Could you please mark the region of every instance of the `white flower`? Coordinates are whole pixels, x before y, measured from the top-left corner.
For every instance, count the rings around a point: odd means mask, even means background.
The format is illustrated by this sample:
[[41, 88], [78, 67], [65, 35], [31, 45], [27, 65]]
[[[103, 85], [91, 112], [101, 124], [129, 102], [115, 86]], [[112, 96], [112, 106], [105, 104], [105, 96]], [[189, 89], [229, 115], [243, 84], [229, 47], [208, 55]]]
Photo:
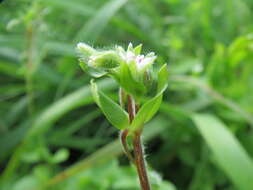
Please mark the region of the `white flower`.
[[144, 70], [148, 67], [153, 64], [156, 58], [156, 56], [152, 55], [154, 56], [146, 56], [146, 57], [143, 55], [138, 55], [136, 58], [136, 65], [138, 70], [140, 71]]
[[156, 58], [155, 54], [152, 52], [146, 55], [147, 56], [140, 54], [141, 55], [136, 55], [136, 54], [133, 47], [132, 43], [129, 43], [127, 51], [126, 51], [121, 47], [119, 46], [115, 48], [118, 50], [118, 51], [121, 58], [122, 59], [129, 65], [132, 64], [134, 64], [135, 68], [139, 71], [143, 71], [153, 64]]

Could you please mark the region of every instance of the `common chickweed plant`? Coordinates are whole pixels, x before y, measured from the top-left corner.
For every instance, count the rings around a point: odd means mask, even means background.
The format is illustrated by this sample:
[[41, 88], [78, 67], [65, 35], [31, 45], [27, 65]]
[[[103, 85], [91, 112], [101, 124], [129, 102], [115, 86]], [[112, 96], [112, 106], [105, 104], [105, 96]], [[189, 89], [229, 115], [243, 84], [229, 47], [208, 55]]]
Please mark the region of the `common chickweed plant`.
[[[165, 64], [158, 70], [153, 69], [153, 65], [156, 59], [156, 55], [152, 52], [145, 55], [141, 54], [142, 44], [135, 47], [130, 43], [126, 51], [122, 47], [118, 46], [110, 50], [97, 50], [90, 46], [84, 43], [78, 43], [77, 48], [80, 55], [80, 65], [84, 71], [91, 75], [94, 78], [98, 78], [104, 76], [109, 76], [116, 80], [119, 85], [119, 104], [98, 89], [98, 88], [93, 78], [91, 81], [91, 88], [93, 97], [96, 103], [104, 114], [108, 121], [115, 127], [120, 130], [120, 138], [124, 151], [130, 160], [137, 168], [139, 179], [142, 190], [149, 190], [151, 189], [145, 164], [143, 145], [141, 139], [142, 132], [145, 124], [155, 115], [159, 108], [162, 101], [163, 93], [167, 87], [167, 78], [168, 76], [167, 65]], [[130, 147], [134, 148], [132, 154]]]

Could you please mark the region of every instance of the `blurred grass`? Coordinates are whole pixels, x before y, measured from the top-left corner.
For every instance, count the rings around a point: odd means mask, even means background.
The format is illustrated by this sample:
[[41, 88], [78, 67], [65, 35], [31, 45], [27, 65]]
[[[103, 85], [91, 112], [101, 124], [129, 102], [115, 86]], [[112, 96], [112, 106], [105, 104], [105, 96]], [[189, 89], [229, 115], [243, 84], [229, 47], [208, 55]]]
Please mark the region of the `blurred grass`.
[[[253, 28], [252, 17], [253, 3], [249, 0], [195, 0], [191, 1], [179, 0], [159, 0], [155, 1], [139, 0], [112, 0], [108, 1], [54, 0], [22, 0], [18, 1], [6, 0], [0, 4], [0, 163], [0, 189], [9, 190], [37, 189], [41, 188], [58, 190], [79, 189], [95, 189], [108, 190], [139, 189], [136, 174], [124, 156], [119, 155], [120, 151], [117, 139], [117, 131], [112, 128], [95, 106], [89, 92], [89, 77], [79, 69], [75, 48], [76, 42], [83, 41], [100, 48], [106, 48], [119, 44], [125, 47], [130, 42], [144, 44], [144, 52], [153, 51], [158, 55], [157, 64], [168, 63], [170, 72], [169, 87], [165, 93], [164, 100], [157, 118], [152, 121], [144, 130], [153, 137], [147, 143], [148, 162], [150, 167], [150, 173], [154, 190], [176, 189], [203, 190], [251, 190], [252, 186], [253, 124], [253, 64]], [[116, 84], [107, 79], [101, 79], [100, 86], [109, 94], [115, 94]], [[55, 182], [66, 171], [68, 175]], [[102, 150], [110, 148], [110, 153]], [[162, 177], [157, 178], [159, 172]]]
[[236, 185], [238, 189], [245, 189], [245, 190], [253, 188], [253, 183], [251, 179], [253, 172], [253, 163], [251, 159], [244, 150], [241, 146], [239, 142], [235, 139], [221, 122], [213, 116], [200, 114], [193, 115], [193, 119], [200, 131], [203, 136], [206, 140], [211, 149], [213, 150], [215, 158], [220, 166]]

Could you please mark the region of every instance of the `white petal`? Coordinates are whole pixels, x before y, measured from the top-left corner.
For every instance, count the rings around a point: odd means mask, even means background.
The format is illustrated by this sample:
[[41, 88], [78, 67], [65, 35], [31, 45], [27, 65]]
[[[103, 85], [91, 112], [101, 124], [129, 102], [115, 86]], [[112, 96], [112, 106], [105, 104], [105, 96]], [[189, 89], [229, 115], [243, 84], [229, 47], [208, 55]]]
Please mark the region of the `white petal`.
[[129, 62], [135, 59], [135, 54], [131, 51], [127, 51], [126, 56], [126, 62]]
[[137, 66], [138, 70], [140, 70], [144, 69], [150, 65], [152, 65], [156, 57], [154, 56], [152, 57], [146, 57], [139, 62], [137, 62]]

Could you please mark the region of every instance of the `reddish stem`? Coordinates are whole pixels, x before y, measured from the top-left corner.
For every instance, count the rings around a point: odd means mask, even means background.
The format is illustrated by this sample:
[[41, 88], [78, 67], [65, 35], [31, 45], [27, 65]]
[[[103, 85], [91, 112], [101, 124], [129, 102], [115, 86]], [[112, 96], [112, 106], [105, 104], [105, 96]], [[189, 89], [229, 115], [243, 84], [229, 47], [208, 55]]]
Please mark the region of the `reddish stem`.
[[128, 97], [128, 106], [129, 120], [130, 124], [132, 122], [135, 116], [136, 112], [136, 106], [133, 98], [129, 95], [128, 95], [127, 99]]
[[128, 158], [132, 163], [135, 163], [134, 159], [131, 152], [128, 147], [127, 140], [128, 130], [126, 129], [124, 130], [120, 133], [120, 137], [121, 143], [123, 147], [124, 151]]
[[[144, 157], [144, 153], [141, 138], [141, 130], [135, 132], [133, 143], [134, 151], [134, 161], [135, 165], [136, 165], [140, 183], [142, 190], [151, 190], [150, 186], [146, 169], [145, 161]], [[132, 122], [136, 114], [136, 111], [138, 111], [138, 107], [135, 103], [133, 98], [132, 97], [128, 95], [128, 110], [130, 123]]]
[[141, 138], [141, 131], [137, 131], [135, 134], [134, 140], [133, 142], [134, 148], [135, 162], [137, 169], [139, 177], [141, 188], [142, 186], [142, 190], [151, 190], [150, 186], [146, 169], [145, 161], [144, 157], [144, 153]]

